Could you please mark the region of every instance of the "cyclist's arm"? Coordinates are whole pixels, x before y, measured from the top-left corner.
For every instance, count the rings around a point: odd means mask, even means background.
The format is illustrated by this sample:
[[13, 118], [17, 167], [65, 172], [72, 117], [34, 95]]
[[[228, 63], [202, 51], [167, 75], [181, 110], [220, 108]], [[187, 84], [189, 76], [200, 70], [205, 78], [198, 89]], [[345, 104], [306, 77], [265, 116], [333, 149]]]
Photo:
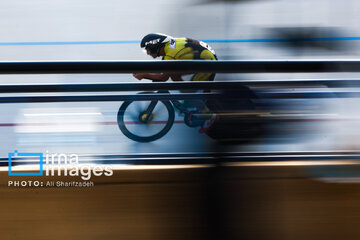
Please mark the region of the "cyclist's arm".
[[154, 82], [164, 82], [168, 80], [170, 76], [168, 73], [138, 73], [133, 75], [133, 76], [139, 80], [146, 79], [152, 80]]
[[173, 81], [184, 81], [181, 76], [187, 73], [171, 73], [170, 76]]

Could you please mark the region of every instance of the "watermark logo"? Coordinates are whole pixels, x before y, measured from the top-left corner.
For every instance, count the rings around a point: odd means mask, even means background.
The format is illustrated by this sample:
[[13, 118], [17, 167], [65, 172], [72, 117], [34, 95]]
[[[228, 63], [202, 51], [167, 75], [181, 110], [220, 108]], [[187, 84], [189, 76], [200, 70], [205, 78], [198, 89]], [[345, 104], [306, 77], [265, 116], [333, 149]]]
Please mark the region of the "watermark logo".
[[[87, 163], [80, 163], [78, 154], [49, 153], [47, 150], [45, 154], [41, 153], [21, 153], [16, 150], [8, 154], [9, 158], [8, 173], [9, 176], [42, 176], [53, 177], [58, 176], [79, 177], [84, 181], [89, 181], [94, 176], [112, 176], [113, 174], [112, 166], [108, 165], [102, 165]], [[47, 181], [46, 183], [39, 181], [35, 181], [38, 186], [44, 186], [48, 187], [59, 186], [87, 186], [89, 182], [66, 182], [60, 181], [56, 182]], [[20, 163], [34, 163], [39, 164], [39, 172], [30, 172], [18, 171], [13, 167], [14, 163]], [[29, 181], [9, 181], [9, 186], [21, 186], [23, 187], [28, 186]], [[37, 187], [34, 183], [33, 186]]]
[[[8, 163], [9, 161], [8, 168], [8, 175], [11, 176], [43, 176], [43, 153], [20, 153], [16, 150], [12, 153], [8, 153]], [[35, 158], [39, 158], [40, 171], [38, 172], [13, 172], [12, 169], [12, 163], [15, 158], [30, 158], [28, 157]]]

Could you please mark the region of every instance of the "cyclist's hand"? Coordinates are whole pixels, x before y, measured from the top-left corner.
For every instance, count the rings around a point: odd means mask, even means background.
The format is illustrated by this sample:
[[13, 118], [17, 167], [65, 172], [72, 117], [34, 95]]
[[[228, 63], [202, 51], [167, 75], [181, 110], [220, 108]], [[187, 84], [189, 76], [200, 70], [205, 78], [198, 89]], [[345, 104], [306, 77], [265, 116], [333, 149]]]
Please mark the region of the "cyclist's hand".
[[142, 80], [144, 77], [145, 76], [141, 73], [137, 73], [132, 75], [139, 80]]

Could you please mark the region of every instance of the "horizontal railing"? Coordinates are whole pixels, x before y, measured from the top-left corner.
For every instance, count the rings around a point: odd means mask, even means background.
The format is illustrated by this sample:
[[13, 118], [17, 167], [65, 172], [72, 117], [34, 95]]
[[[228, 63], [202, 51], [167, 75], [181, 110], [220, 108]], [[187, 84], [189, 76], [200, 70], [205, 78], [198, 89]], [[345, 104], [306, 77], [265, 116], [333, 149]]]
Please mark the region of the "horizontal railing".
[[67, 96], [63, 95], [59, 96], [26, 96], [4, 97], [0, 97], [0, 103], [27, 103], [34, 102], [32, 103], [49, 102], [92, 102], [99, 101], [97, 102], [114, 101], [140, 101], [163, 100], [178, 100], [201, 99], [207, 99], [216, 98], [220, 95], [216, 94], [204, 93], [193, 93], [175, 94], [159, 93], [153, 94], [142, 94], [120, 95], [99, 95], [77, 96]]
[[205, 72], [228, 73], [264, 73], [275, 72], [279, 73], [308, 72], [360, 72], [360, 60], [272, 60], [230, 61], [215, 61], [183, 60], [181, 61], [56, 61], [46, 62], [42, 61], [32, 62], [21, 62], [17, 61], [11, 62], [0, 62], [0, 74], [63, 74], [86, 73], [121, 73], [154, 72]]
[[[114, 155], [110, 154], [106, 155], [79, 155], [79, 160], [80, 164], [93, 163], [120, 164], [140, 164], [144, 165], [171, 164], [211, 164], [218, 158], [222, 158], [223, 163], [240, 162], [249, 162], [253, 163], [264, 162], [277, 162], [300, 161], [317, 161], [317, 163], [312, 165], [339, 165], [343, 164], [352, 165], [360, 165], [360, 153], [357, 151], [319, 151], [279, 152], [223, 152], [205, 152], [201, 153], [197, 152], [183, 153], [170, 153], [126, 154]], [[20, 158], [14, 158], [13, 161], [14, 166], [16, 165], [31, 164], [38, 164], [39, 159], [33, 158], [28, 158], [24, 159]], [[8, 158], [0, 158], [0, 166], [7, 166]]]
[[247, 85], [253, 86], [266, 85], [297, 85], [295, 86], [304, 85], [323, 85], [333, 87], [356, 86], [360, 86], [360, 80], [350, 79], [339, 79], [327, 80], [312, 79], [308, 80], [260, 80], [212, 82], [183, 82], [143, 83], [129, 83], [131, 82], [123, 83], [101, 83], [89, 84], [85, 83], [77, 84], [6, 84], [0, 84], [0, 93], [32, 93], [55, 92], [105, 92], [128, 91], [145, 91], [168, 90], [190, 90], [194, 89], [211, 90], [217, 90], [232, 89]]

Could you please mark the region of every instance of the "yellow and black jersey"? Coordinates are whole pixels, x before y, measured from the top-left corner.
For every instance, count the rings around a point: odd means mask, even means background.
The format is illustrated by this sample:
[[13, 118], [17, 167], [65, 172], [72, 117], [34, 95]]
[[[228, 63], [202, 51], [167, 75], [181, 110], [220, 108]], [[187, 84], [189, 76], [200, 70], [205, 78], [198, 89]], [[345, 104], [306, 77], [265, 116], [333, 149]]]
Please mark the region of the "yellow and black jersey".
[[165, 54], [162, 60], [217, 60], [215, 52], [209, 45], [201, 41], [196, 40], [188, 38], [175, 38], [170, 41], [166, 43], [164, 48]]

